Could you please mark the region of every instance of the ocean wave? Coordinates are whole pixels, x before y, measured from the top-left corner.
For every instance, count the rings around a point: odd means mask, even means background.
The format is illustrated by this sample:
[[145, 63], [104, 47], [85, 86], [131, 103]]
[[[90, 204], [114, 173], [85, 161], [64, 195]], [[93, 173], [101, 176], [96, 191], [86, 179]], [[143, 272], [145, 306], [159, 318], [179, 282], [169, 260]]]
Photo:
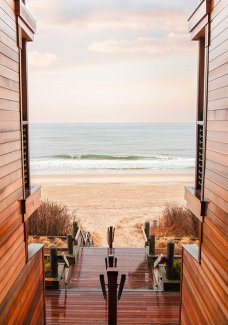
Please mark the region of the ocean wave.
[[62, 155], [44, 156], [41, 158], [45, 159], [49, 159], [53, 160], [57, 159], [66, 160], [115, 160], [127, 161], [142, 160], [174, 160], [178, 158], [165, 155], [142, 156], [138, 155], [118, 155], [98, 154], [86, 154], [78, 155], [60, 154]]
[[136, 160], [118, 159], [103, 160], [89, 159], [58, 159], [32, 159], [31, 164], [32, 172], [71, 172], [89, 170], [126, 170], [153, 170], [184, 169], [193, 168], [195, 163], [195, 158], [187, 158], [177, 157], [174, 159], [150, 159], [144, 160], [140, 159]]

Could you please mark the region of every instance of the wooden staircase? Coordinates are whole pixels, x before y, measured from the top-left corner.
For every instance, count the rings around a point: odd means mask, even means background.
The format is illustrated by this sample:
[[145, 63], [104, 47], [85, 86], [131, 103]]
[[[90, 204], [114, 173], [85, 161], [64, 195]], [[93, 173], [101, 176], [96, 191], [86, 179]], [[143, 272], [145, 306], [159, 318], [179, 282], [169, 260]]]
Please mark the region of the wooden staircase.
[[[47, 324], [108, 324], [107, 302], [103, 299], [99, 278], [100, 273], [106, 273], [105, 262], [108, 252], [108, 248], [92, 247], [86, 247], [81, 249], [77, 257], [76, 264], [72, 267], [67, 290], [50, 290], [46, 291], [46, 314]], [[119, 275], [123, 273], [127, 275], [127, 277], [122, 297], [118, 304], [118, 324], [179, 324], [179, 293], [173, 292], [154, 292], [152, 289], [151, 273], [147, 265], [145, 258], [145, 250], [142, 248], [115, 248], [115, 255], [118, 259], [118, 263]]]

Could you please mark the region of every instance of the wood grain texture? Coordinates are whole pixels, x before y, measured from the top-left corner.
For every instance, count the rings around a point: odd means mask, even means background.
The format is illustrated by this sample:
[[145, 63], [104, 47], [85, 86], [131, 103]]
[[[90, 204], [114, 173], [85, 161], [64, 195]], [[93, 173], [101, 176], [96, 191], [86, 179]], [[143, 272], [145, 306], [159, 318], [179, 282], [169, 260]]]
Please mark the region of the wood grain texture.
[[223, 18], [219, 20], [221, 21], [218, 20], [213, 22], [213, 20], [210, 25], [211, 25], [211, 38], [212, 40], [217, 37], [227, 28], [227, 24], [226, 17], [224, 19], [224, 13], [221, 18]]
[[[208, 75], [209, 83], [209, 88], [210, 86], [212, 81], [214, 80], [214, 83], [218, 83], [219, 81], [217, 81], [214, 79], [216, 79], [221, 78], [227, 75], [228, 73], [228, 63], [226, 63], [221, 66], [216, 67], [215, 69], [209, 72], [209, 77]], [[223, 86], [228, 84], [226, 82], [224, 83], [223, 81]], [[215, 87], [212, 89], [216, 88], [218, 87]], [[221, 80], [220, 82], [221, 83]]]
[[29, 261], [22, 269], [18, 278], [15, 280], [13, 285], [0, 306], [0, 324], [38, 324], [42, 325], [45, 321], [44, 319], [45, 315], [44, 306], [43, 278], [43, 255], [41, 249], [37, 254], [32, 257]]
[[17, 43], [17, 31], [15, 9], [15, 4], [14, 0], [0, 0], [0, 324], [44, 324], [44, 301], [43, 278], [43, 256], [41, 251], [30, 261], [26, 264], [26, 245], [24, 231], [24, 226], [21, 202], [23, 191], [22, 166], [21, 145], [21, 127], [19, 73], [20, 69], [19, 56], [19, 49]]
[[[16, 71], [7, 66], [3, 65], [0, 65], [0, 74], [1, 76], [13, 81], [18, 82], [19, 82], [19, 73]], [[9, 61], [8, 62], [9, 64]], [[13, 64], [12, 65], [13, 67]]]
[[0, 6], [3, 10], [11, 19], [15, 21], [16, 20], [15, 17], [15, 10], [4, 0], [0, 0]]
[[[206, 324], [210, 325], [219, 324], [223, 325], [227, 324], [227, 317], [226, 304], [224, 301], [224, 294], [222, 284], [224, 284], [224, 280], [219, 283], [216, 283], [214, 277], [212, 280], [212, 273], [208, 266], [212, 262], [208, 258], [203, 249], [202, 250], [201, 265], [194, 260], [185, 250], [183, 253], [183, 271], [182, 294], [182, 305], [186, 306], [181, 311], [181, 324]], [[212, 266], [211, 269], [215, 270]]]
[[[107, 324], [107, 307], [102, 295], [102, 291], [94, 292], [47, 291], [46, 296], [46, 306], [47, 324]], [[179, 324], [179, 300], [178, 293], [166, 293], [150, 292], [124, 292], [122, 297], [118, 305], [118, 324], [154, 324], [158, 325], [167, 324], [172, 325]]]
[[14, 172], [9, 173], [5, 176], [0, 179], [0, 191], [19, 179], [23, 178], [22, 177], [22, 170], [21, 168], [19, 169], [12, 171]]
[[[220, 110], [208, 111], [207, 118], [209, 121], [218, 120], [218, 121], [221, 120], [221, 121], [224, 120], [228, 120], [228, 109], [222, 109], [224, 110]], [[222, 133], [221, 131], [220, 133]], [[224, 132], [223, 134], [225, 134]]]
[[[225, 29], [223, 30], [220, 29], [218, 34], [215, 35], [214, 31], [211, 31], [211, 44], [210, 51], [214, 48], [218, 46], [224, 42], [226, 42], [228, 39], [228, 27], [225, 27], [227, 28], [223, 28]], [[221, 29], [221, 26], [220, 27]]]
[[227, 64], [228, 58], [228, 51], [226, 51], [226, 52], [216, 58], [210, 62], [209, 69], [210, 73], [211, 72], [216, 69], [222, 66]]
[[10, 59], [18, 63], [19, 63], [19, 51], [15, 51], [13, 50], [2, 42], [0, 40], [0, 50], [2, 54], [3, 54]]
[[19, 129], [18, 131], [6, 132], [4, 132], [0, 133], [0, 144], [11, 142], [18, 141], [21, 139], [21, 133]]
[[[69, 285], [70, 288], [100, 288], [99, 274], [105, 271], [105, 258], [107, 255], [107, 248], [100, 248], [96, 247], [96, 248], [83, 249], [83, 255], [78, 257], [76, 265], [73, 267], [71, 279]], [[127, 273], [128, 275], [125, 286], [125, 288], [132, 289], [152, 289], [151, 273], [149, 269], [145, 260], [145, 250], [141, 248], [128, 249], [126, 248], [115, 248], [115, 255], [118, 259], [118, 267], [122, 273]], [[78, 278], [77, 276], [80, 272], [80, 277]]]
[[[17, 160], [21, 159], [21, 150], [17, 150], [19, 151], [14, 151], [10, 153], [2, 155], [1, 156], [0, 163], [0, 167], [6, 166], [7, 165]], [[8, 141], [7, 142], [8, 144]]]
[[31, 186], [29, 190], [26, 190], [25, 208], [24, 221], [27, 221], [34, 211], [38, 208], [40, 199], [41, 199], [41, 187], [39, 186]]
[[5, 88], [16, 92], [19, 92], [19, 83], [15, 81], [13, 81], [9, 79], [2, 76], [0, 76], [0, 86], [1, 88]]
[[[46, 291], [46, 304], [47, 324], [68, 324], [72, 323], [77, 324], [107, 324], [107, 307], [102, 295], [99, 280], [99, 273], [106, 273], [105, 266], [105, 258], [107, 255], [107, 248], [97, 248], [83, 248], [71, 275], [70, 288], [66, 291]], [[118, 259], [118, 267], [121, 273], [127, 273], [127, 278], [125, 288], [122, 297], [118, 304], [118, 324], [178, 324], [179, 320], [179, 293], [152, 292], [151, 288], [151, 276], [145, 260], [145, 250], [141, 248], [115, 248], [115, 255]]]
[[221, 164], [222, 163], [217, 163], [210, 160], [207, 160], [206, 166], [206, 170], [209, 171], [211, 171], [218, 175], [219, 175], [225, 178], [226, 179], [228, 179], [228, 167]]
[[0, 97], [1, 99], [5, 99], [14, 101], [18, 101], [20, 100], [19, 93], [17, 91], [13, 91], [9, 89], [5, 88], [1, 87], [3, 88], [0, 88]]
[[[17, 238], [19, 238], [24, 232], [24, 228], [22, 223], [21, 221], [21, 225], [15, 230], [12, 233], [8, 238], [8, 239], [4, 241], [1, 237], [0, 253], [0, 257], [1, 259], [4, 255], [13, 244]], [[3, 244], [4, 242], [4, 246]]]
[[15, 11], [15, 0], [4, 0], [8, 5], [12, 10], [13, 8], [14, 13]]
[[228, 283], [228, 244], [227, 240], [228, 230], [228, 46], [228, 4], [226, 0], [217, 0], [211, 2], [211, 20], [209, 24], [211, 40], [209, 48], [208, 103], [206, 139], [206, 167], [204, 179], [204, 198], [207, 204], [202, 230], [201, 260], [199, 264], [187, 251], [183, 250], [182, 294], [181, 313], [181, 324], [186, 324], [190, 325], [199, 324], [205, 324], [210, 325], [219, 324], [224, 325], [228, 323], [227, 283]]
[[218, 4], [218, 5], [213, 8], [211, 12], [211, 29], [212, 29], [216, 28], [214, 27], [220, 25], [221, 22], [227, 17], [228, 13], [228, 8], [227, 1], [225, 0], [221, 0]]
[[228, 83], [228, 74], [224, 74], [224, 67], [221, 72], [222, 72], [222, 75], [220, 76], [216, 76], [218, 77], [212, 80], [209, 80], [208, 90], [210, 91], [216, 89], [223, 87], [225, 87]]
[[[8, 71], [9, 74], [11, 72], [7, 70], [4, 70], [2, 69], [5, 67], [9, 69], [14, 71], [14, 72], [18, 73], [19, 71], [19, 66], [18, 62], [16, 62], [9, 58], [7, 56], [0, 52], [0, 69], [1, 73], [0, 75], [3, 75], [3, 71], [5, 77], [8, 78], [7, 71]], [[17, 73], [17, 78], [16, 81], [19, 82], [19, 76]]]
[[[5, 199], [12, 195], [12, 200], [16, 200], [20, 198], [21, 198], [22, 194], [22, 179], [20, 178], [5, 188], [1, 189], [0, 192], [0, 200], [1, 204], [0, 207], [0, 211], [2, 211], [7, 207], [8, 201], [5, 204], [4, 201]], [[12, 203], [14, 203], [10, 201], [10, 205]], [[14, 195], [15, 193], [15, 197]]]
[[[8, 153], [17, 151], [21, 149], [21, 143], [20, 141], [17, 141], [13, 142], [0, 144], [0, 156], [8, 154]], [[20, 124], [16, 122], [17, 123], [13, 123], [12, 121], [11, 125], [12, 123], [11, 131], [20, 130]], [[0, 130], [1, 128], [1, 124], [5, 125], [4, 124], [3, 122], [1, 123], [0, 124]], [[8, 131], [10, 128], [9, 126]], [[5, 131], [5, 128], [4, 129]]]
[[[205, 197], [208, 202], [212, 201], [212, 202], [216, 203], [222, 207], [227, 213], [228, 209], [228, 194], [226, 189], [225, 189], [221, 186], [213, 182], [207, 178], [205, 180]], [[217, 199], [217, 203], [216, 201]]]
[[1, 6], [0, 7], [0, 19], [4, 21], [12, 30], [16, 32], [16, 17], [14, 14], [14, 18], [12, 15], [11, 17], [5, 12]]

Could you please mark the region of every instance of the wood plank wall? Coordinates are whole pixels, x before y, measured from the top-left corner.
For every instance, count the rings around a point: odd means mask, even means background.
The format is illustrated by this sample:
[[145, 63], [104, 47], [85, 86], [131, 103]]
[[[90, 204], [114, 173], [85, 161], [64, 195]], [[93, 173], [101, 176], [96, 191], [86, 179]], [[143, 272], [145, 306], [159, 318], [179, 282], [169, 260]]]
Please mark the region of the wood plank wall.
[[181, 324], [203, 324], [212, 325], [216, 324], [223, 325], [228, 324], [228, 306], [227, 293], [228, 276], [227, 272], [228, 268], [228, 243], [227, 239], [228, 231], [228, 4], [227, 0], [217, 0], [212, 3], [211, 22], [210, 26], [211, 40], [209, 51], [209, 70], [207, 132], [206, 155], [205, 192], [205, 200], [209, 202], [205, 219], [203, 226], [202, 249], [201, 264], [197, 263], [185, 250], [183, 254], [182, 310], [181, 311]]
[[43, 268], [43, 252], [41, 249], [37, 254], [32, 257], [26, 265], [9, 292], [0, 306], [0, 324], [34, 324], [41, 325], [45, 323], [44, 302]]
[[1, 304], [26, 263], [25, 258], [25, 253], [24, 230], [21, 209], [21, 205], [19, 200], [22, 196], [22, 173], [21, 150], [20, 112], [19, 77], [19, 50], [17, 46], [17, 35], [14, 0], [0, 0], [0, 304]]

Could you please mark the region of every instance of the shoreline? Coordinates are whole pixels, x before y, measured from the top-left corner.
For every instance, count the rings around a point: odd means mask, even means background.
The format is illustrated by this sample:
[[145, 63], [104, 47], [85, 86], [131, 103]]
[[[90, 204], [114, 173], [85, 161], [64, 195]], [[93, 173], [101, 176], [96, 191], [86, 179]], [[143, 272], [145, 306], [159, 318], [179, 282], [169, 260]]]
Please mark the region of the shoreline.
[[56, 174], [35, 174], [31, 176], [32, 183], [35, 185], [37, 184], [41, 185], [76, 184], [100, 184], [98, 183], [106, 184], [104, 183], [113, 184], [153, 184], [162, 183], [179, 182], [183, 183], [185, 182], [189, 183], [194, 177], [194, 170], [184, 171], [178, 172], [160, 172], [152, 173], [154, 172], [136, 173], [125, 173], [103, 172], [100, 171], [96, 173], [94, 172], [86, 172], [84, 173], [80, 172], [76, 173]]
[[94, 240], [96, 246], [107, 246], [107, 227], [112, 226], [116, 227], [115, 240], [115, 247], [144, 247], [144, 240], [141, 231], [141, 225], [145, 222], [159, 217], [162, 210], [167, 203], [185, 204], [184, 195], [184, 187], [193, 185], [194, 181], [194, 173], [157, 174], [105, 174], [101, 173], [97, 174], [92, 173], [68, 175], [37, 175], [32, 177], [32, 183], [41, 185], [42, 199], [62, 203], [68, 207], [70, 211], [75, 213], [76, 219], [85, 230], [90, 232]]

